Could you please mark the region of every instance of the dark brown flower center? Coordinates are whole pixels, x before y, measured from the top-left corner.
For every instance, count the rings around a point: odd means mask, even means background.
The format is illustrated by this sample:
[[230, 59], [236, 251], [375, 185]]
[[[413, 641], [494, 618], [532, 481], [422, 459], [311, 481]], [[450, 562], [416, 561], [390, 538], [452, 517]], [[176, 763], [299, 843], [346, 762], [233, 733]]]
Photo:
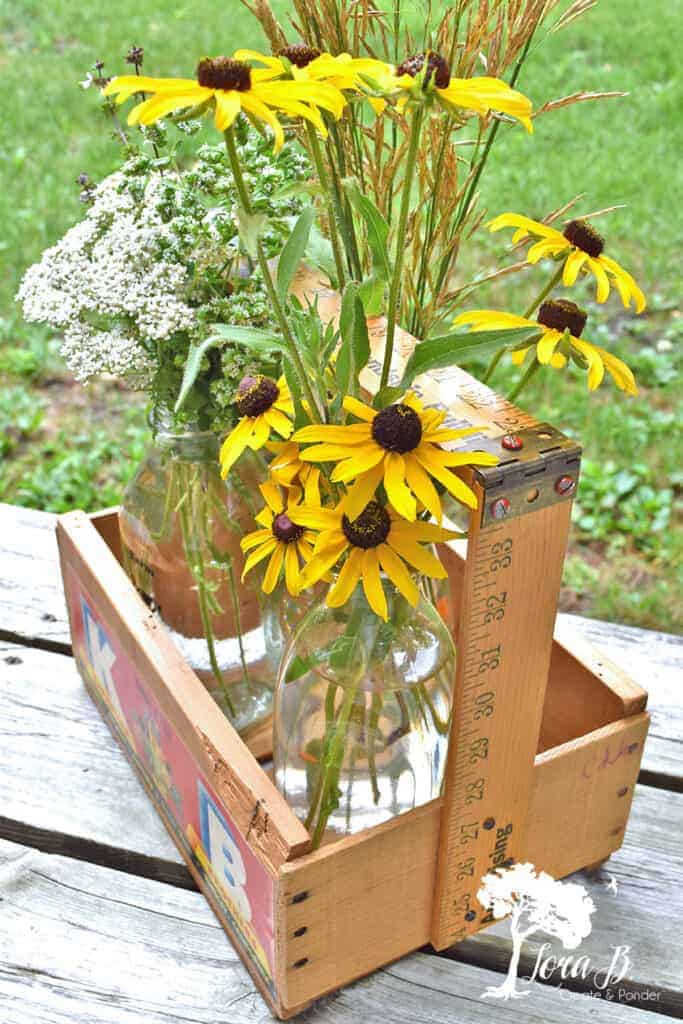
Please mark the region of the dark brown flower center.
[[305, 44], [295, 44], [283, 48], [278, 51], [278, 56], [286, 58], [292, 64], [299, 68], [304, 68], [320, 55], [320, 50], [310, 47]]
[[568, 328], [571, 334], [579, 338], [586, 324], [587, 313], [570, 300], [551, 300], [541, 304], [537, 317], [537, 322], [549, 328], [563, 331]]
[[396, 70], [397, 75], [407, 74], [414, 78], [421, 72], [427, 60], [427, 69], [424, 80], [425, 88], [429, 85], [432, 79], [436, 88], [445, 89], [450, 85], [450, 64], [442, 55], [433, 51], [426, 53], [420, 53], [409, 57], [398, 66]]
[[391, 520], [385, 508], [375, 501], [371, 501], [355, 520], [350, 521], [345, 514], [342, 518], [342, 529], [348, 541], [352, 545], [366, 550], [377, 547], [385, 542], [391, 527]]
[[271, 378], [260, 375], [246, 375], [239, 384], [236, 403], [240, 416], [256, 417], [267, 411], [277, 400], [279, 396], [278, 384]]
[[604, 248], [604, 238], [586, 221], [577, 219], [568, 223], [565, 228], [563, 233], [565, 238], [575, 246], [594, 258], [598, 257], [602, 252]]
[[251, 88], [251, 70], [248, 64], [223, 56], [214, 58], [202, 58], [197, 67], [197, 79], [200, 86], [211, 89], [230, 90], [245, 92]]
[[376, 415], [372, 424], [372, 436], [379, 445], [388, 451], [403, 454], [413, 450], [419, 445], [422, 438], [422, 426], [419, 416], [411, 407], [399, 403], [387, 407]]
[[276, 539], [287, 544], [296, 541], [302, 536], [304, 531], [302, 527], [294, 523], [284, 511], [275, 517], [272, 524], [272, 532]]

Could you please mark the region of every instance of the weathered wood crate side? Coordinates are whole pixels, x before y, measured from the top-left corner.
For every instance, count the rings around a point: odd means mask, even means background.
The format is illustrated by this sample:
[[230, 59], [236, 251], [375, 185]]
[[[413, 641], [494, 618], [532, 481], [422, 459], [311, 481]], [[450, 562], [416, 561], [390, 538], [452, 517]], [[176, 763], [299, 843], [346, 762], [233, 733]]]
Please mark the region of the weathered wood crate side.
[[[76, 659], [89, 691], [134, 765], [193, 874], [273, 1009], [282, 1019], [296, 1014], [313, 1000], [429, 942], [443, 803], [442, 798], [374, 829], [308, 853], [308, 837], [266, 775], [152, 617], [118, 563], [115, 513], [92, 517], [75, 512], [59, 519], [58, 536]], [[645, 692], [570, 634], [554, 641], [531, 788], [524, 857], [558, 877], [605, 858], [622, 843], [648, 722]], [[454, 586], [462, 577], [464, 548], [457, 544], [447, 557]], [[496, 861], [505, 860], [505, 828], [494, 844]]]
[[[58, 518], [57, 535], [75, 658], [89, 692], [152, 797], [166, 827], [269, 1004], [279, 1013], [276, 978], [275, 911], [278, 871], [283, 862], [309, 849], [309, 836], [257, 762], [134, 589], [112, 551], [86, 514], [75, 512]], [[104, 517], [104, 535], [115, 542], [110, 518]]]
[[[288, 1015], [294, 1015], [315, 999], [430, 942], [443, 798], [376, 828], [290, 861], [281, 867], [277, 914], [278, 940], [286, 964], [282, 982], [282, 999]], [[627, 709], [619, 694], [595, 677], [596, 721], [600, 721], [607, 688], [614, 698], [615, 720], [535, 756], [530, 805], [522, 858], [559, 878], [608, 858], [623, 842], [649, 721], [647, 713]], [[506, 859], [507, 829], [503, 827], [493, 833], [495, 841], [491, 869]], [[486, 927], [481, 911], [476, 930]]]

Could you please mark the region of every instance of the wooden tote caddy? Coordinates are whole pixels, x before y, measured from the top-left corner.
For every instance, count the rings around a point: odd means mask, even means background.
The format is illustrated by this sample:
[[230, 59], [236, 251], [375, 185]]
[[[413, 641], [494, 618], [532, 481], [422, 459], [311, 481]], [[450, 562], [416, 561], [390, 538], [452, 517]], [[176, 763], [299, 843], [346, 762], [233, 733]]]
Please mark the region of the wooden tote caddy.
[[[580, 448], [552, 427], [536, 421], [457, 368], [419, 377], [414, 388], [426, 402], [447, 407], [454, 427], [478, 426], [466, 446], [495, 452], [500, 464], [467, 477], [480, 496], [479, 510], [470, 514], [468, 543], [456, 542], [442, 552], [452, 584], [458, 672], [444, 796], [379, 826], [309, 852], [309, 836], [257, 761], [271, 755], [269, 727], [242, 741], [131, 584], [121, 565], [117, 511], [60, 516], [57, 531], [75, 656], [86, 686], [140, 777], [189, 868], [270, 1006], [283, 1019], [298, 1013], [317, 998], [430, 942], [440, 951], [491, 923], [475, 896], [482, 876], [496, 866], [527, 860], [558, 878], [605, 859], [622, 844], [648, 725], [645, 691], [567, 630], [553, 632], [573, 498], [579, 478]], [[378, 363], [369, 364], [364, 382], [370, 391], [376, 386]], [[400, 332], [401, 359], [408, 356], [414, 339]], [[382, 340], [383, 322], [370, 324], [374, 345]]]

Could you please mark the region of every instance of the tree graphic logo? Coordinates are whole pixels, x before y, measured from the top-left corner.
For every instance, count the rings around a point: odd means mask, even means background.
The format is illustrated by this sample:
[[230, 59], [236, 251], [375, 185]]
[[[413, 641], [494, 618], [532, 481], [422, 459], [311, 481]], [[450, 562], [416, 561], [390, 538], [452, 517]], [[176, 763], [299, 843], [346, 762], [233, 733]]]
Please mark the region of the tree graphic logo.
[[524, 941], [536, 932], [543, 932], [560, 939], [565, 949], [574, 949], [591, 933], [591, 916], [596, 908], [585, 888], [581, 884], [558, 881], [545, 872], [537, 872], [533, 864], [525, 863], [498, 869], [482, 877], [482, 886], [477, 893], [478, 900], [497, 920], [509, 915], [512, 941], [512, 953], [506, 978], [500, 986], [491, 986], [484, 993], [484, 997], [506, 999], [522, 998], [530, 993], [517, 988], [517, 972]]

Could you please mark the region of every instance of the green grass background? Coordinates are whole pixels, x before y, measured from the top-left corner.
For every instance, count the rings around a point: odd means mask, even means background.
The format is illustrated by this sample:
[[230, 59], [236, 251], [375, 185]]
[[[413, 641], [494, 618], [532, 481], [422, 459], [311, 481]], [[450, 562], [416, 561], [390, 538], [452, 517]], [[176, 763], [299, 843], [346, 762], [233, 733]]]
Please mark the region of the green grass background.
[[[635, 273], [651, 300], [645, 317], [624, 316], [617, 298], [599, 309], [592, 307], [588, 337], [613, 349], [633, 366], [641, 386], [639, 398], [626, 400], [606, 384], [598, 395], [587, 396], [584, 386], [549, 371], [529, 392], [525, 404], [583, 442], [586, 460], [563, 596], [565, 608], [666, 630], [681, 628], [677, 589], [683, 550], [672, 529], [681, 481], [680, 409], [677, 402], [678, 343], [683, 333], [679, 307], [683, 126], [683, 81], [680, 72], [683, 0], [601, 0], [595, 9], [535, 47], [519, 85], [537, 104], [580, 90], [624, 90], [628, 98], [576, 105], [538, 119], [533, 140], [518, 130], [502, 132], [482, 194], [492, 213], [510, 209], [538, 217], [583, 191], [579, 212], [626, 203], [601, 224], [609, 238], [609, 252]], [[75, 178], [83, 170], [97, 180], [115, 167], [119, 151], [100, 115], [95, 95], [77, 85], [97, 58], [105, 61], [108, 73], [121, 72], [123, 56], [131, 43], [146, 47], [145, 71], [159, 75], [191, 75], [197, 56], [231, 51], [240, 45], [261, 43], [260, 28], [237, 0], [188, 0], [177, 4], [122, 0], [109, 5], [60, 0], [50, 3], [0, 1], [0, 166], [3, 184], [0, 199], [0, 499], [55, 510], [78, 506], [92, 508], [115, 501], [144, 445], [144, 410], [138, 398], [111, 386], [74, 387], [55, 356], [57, 341], [44, 331], [23, 325], [12, 299], [23, 269], [82, 215]], [[498, 286], [478, 293], [475, 305], [495, 303], [518, 309], [521, 285]], [[483, 267], [506, 257], [506, 238], [481, 238], [478, 254]], [[289, 4], [280, 0], [275, 9], [285, 22]]]

